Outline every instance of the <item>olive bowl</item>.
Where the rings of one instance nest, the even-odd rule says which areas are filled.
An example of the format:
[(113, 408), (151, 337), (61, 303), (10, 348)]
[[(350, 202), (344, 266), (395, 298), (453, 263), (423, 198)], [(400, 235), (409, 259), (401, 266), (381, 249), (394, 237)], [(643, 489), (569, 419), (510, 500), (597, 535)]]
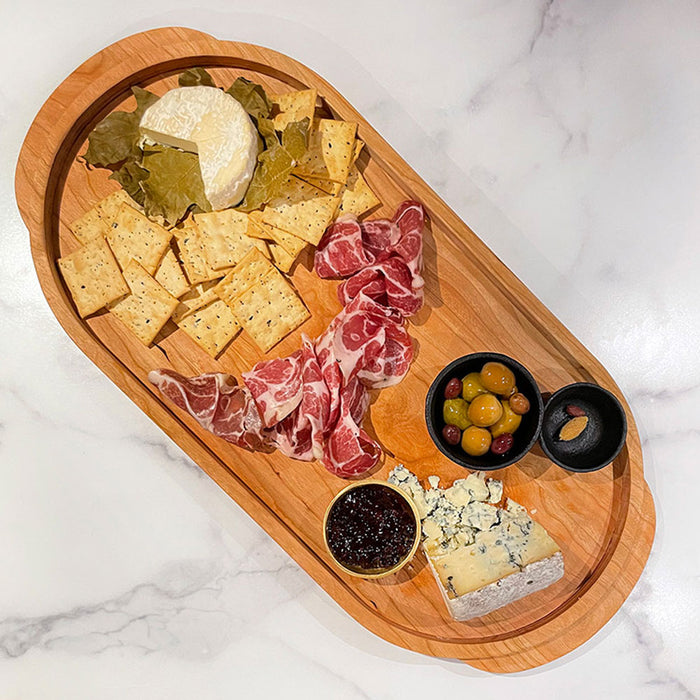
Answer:
[[(387, 482), (373, 479), (350, 484), (337, 493), (326, 509), (323, 521), (323, 539), (326, 550), (337, 567), (345, 573), (351, 576), (367, 579), (378, 579), (394, 574), (406, 565), (414, 556), (420, 543), (422, 533), (420, 515), (413, 501), (409, 496), (396, 486)], [(406, 505), (410, 511), (415, 529), (411, 548), (401, 558), (397, 563), (390, 567), (371, 569), (365, 569), (353, 566), (347, 566), (339, 561), (328, 538), (328, 525), (329, 517), (337, 503), (350, 492), (368, 487), (369, 486), (380, 486), (390, 491)]]
[[(470, 354), (456, 359), (449, 364), (436, 376), (427, 393), (425, 404), (425, 421), (431, 438), (440, 451), (453, 462), (467, 469), (486, 471), (501, 469), (518, 461), (526, 455), (538, 440), (542, 426), (544, 408), (540, 390), (532, 375), (521, 363), (510, 357), (499, 353), (480, 352)], [(461, 379), (471, 372), (479, 372), (486, 362), (500, 362), (509, 368), (514, 374), (518, 391), (526, 396), (530, 403), (530, 410), (522, 416), (521, 424), (513, 435), (514, 442), (510, 450), (504, 454), (500, 455), (489, 452), (480, 457), (471, 456), (462, 449), (460, 444), (450, 445), (443, 439), (442, 430), (445, 424), (442, 416), (444, 397), (444, 391), (447, 384), (453, 378)]]

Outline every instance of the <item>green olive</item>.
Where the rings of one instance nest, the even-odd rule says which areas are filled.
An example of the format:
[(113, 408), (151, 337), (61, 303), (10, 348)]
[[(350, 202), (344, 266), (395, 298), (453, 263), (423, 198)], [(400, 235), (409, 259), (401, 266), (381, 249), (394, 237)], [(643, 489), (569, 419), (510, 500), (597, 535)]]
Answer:
[(494, 438), (506, 433), (513, 434), (519, 428), (522, 418), (523, 417), (513, 411), (508, 400), (502, 400), (501, 402), (503, 409), (501, 417), (496, 423), (490, 426), (490, 430)]
[(443, 418), (445, 423), (449, 425), (454, 425), (463, 430), (472, 424), (467, 416), (468, 406), (467, 402), (463, 399), (459, 398), (445, 400), (443, 406)]
[(472, 402), (477, 395), (488, 393), (488, 390), (483, 386), (479, 372), (472, 372), (465, 376), (462, 381), (462, 397), (468, 402)]

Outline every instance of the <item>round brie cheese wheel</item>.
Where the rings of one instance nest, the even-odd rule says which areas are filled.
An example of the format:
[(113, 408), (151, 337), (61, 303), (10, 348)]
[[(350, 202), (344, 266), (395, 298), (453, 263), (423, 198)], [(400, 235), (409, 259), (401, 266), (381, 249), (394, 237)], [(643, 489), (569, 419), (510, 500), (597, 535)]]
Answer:
[(193, 86), (173, 89), (167, 92), (144, 112), (140, 124), (140, 130), (143, 136), (157, 143), (178, 148), (198, 154), (205, 193), (213, 209), (223, 209), (238, 204), (243, 198), (252, 177), (256, 162), (258, 145), (257, 132), (249, 116), (239, 102), (230, 95), (217, 88), (206, 86)]

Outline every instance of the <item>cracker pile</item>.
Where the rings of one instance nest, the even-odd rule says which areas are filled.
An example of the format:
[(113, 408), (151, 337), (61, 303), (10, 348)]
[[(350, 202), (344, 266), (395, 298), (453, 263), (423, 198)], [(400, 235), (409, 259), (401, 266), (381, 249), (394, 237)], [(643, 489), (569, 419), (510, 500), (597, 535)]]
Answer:
[(169, 320), (215, 359), (243, 329), (265, 353), (306, 320), (310, 314), (286, 276), (307, 245), (316, 246), (332, 221), (340, 214), (362, 215), (380, 203), (355, 164), (364, 145), (356, 136), (356, 123), (314, 118), (316, 90), (306, 90), (273, 96), (276, 128), (308, 116), (312, 123), (307, 151), (294, 167), (279, 196), (258, 211), (244, 212), (233, 209), (194, 214), (171, 231), (149, 219), (123, 189), (112, 193), (69, 226), (82, 248), (58, 260), (58, 264), (81, 318), (105, 308), (148, 347)]

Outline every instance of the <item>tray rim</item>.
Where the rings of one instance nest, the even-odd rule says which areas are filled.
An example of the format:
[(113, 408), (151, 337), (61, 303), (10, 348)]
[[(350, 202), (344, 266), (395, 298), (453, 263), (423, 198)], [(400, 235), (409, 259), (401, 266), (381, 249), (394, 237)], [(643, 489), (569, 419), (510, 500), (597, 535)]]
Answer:
[[(297, 61), (275, 51), (255, 45), (216, 39), (198, 30), (176, 27), (165, 27), (135, 34), (113, 43), (84, 62), (57, 87), (36, 116), (22, 146), (16, 170), (15, 191), (21, 215), (30, 232), (32, 255), (43, 293), (60, 324), (80, 349), (184, 450), (224, 470), (230, 477), (219, 485), (299, 563), (333, 599), (367, 629), (398, 646), (431, 655), (455, 657), (484, 670), (507, 672), (530, 669), (564, 655), (590, 638), (617, 612), (640, 576), (650, 552), (655, 526), (653, 498), (643, 476), (641, 446), (630, 408), (620, 390), (599, 362), (476, 236), (344, 98), (320, 76)], [(513, 639), (489, 642), (437, 641), (399, 627), (387, 629), (388, 620), (382, 616), (369, 617), (371, 612), (354, 591), (346, 587), (341, 576), (317, 556), (303, 540), (246, 485), (244, 481), (130, 371), (77, 316), (63, 289), (51, 252), (52, 242), (46, 238), (56, 214), (49, 208), (55, 197), (47, 191), (59, 152), (75, 118), (89, 106), (112, 91), (123, 92), (123, 86), (133, 84), (136, 62), (145, 70), (159, 65), (132, 51), (142, 39), (157, 45), (168, 62), (181, 60), (184, 66), (194, 58), (234, 57), (249, 64), (252, 71), (258, 65), (298, 81), (299, 85), (315, 84), (322, 95), (361, 123), (376, 147), (393, 158), (401, 169), (401, 179), (413, 187), (419, 186), (430, 201), (430, 212), (438, 211), (458, 238), (460, 229), (472, 234), (468, 244), (488, 253), (503, 293), (515, 303), (516, 293), (526, 290), (535, 303), (535, 309), (527, 309), (538, 327), (553, 324), (565, 332), (568, 347), (560, 348), (585, 359), (587, 365), (596, 368), (595, 377), (613, 390), (622, 402), (630, 421), (628, 443), (630, 471), (639, 469), (638, 479), (630, 477), (630, 491), (625, 523), (607, 568), (623, 542), (637, 541), (631, 523), (646, 536), (642, 551), (628, 547), (628, 555), (619, 568), (625, 576), (625, 593), (615, 590), (618, 599), (601, 614), (600, 610), (581, 611), (592, 589), (603, 585), (603, 574), (555, 620), (560, 633), (551, 639), (562, 647), (544, 654), (541, 630), (546, 624), (518, 637), (524, 648), (514, 649)], [(52, 157), (48, 168), (25, 167), (32, 141), (40, 139), (44, 145), (51, 136)], [(111, 67), (100, 75), (100, 80), (85, 87), (85, 76), (102, 63)], [(59, 104), (64, 111), (61, 119), (49, 118), (49, 111)], [(561, 645), (562, 632), (568, 632), (568, 642)], [(284, 71), (270, 67), (271, 63), (285, 66)], [(580, 614), (573, 620), (573, 607)]]

